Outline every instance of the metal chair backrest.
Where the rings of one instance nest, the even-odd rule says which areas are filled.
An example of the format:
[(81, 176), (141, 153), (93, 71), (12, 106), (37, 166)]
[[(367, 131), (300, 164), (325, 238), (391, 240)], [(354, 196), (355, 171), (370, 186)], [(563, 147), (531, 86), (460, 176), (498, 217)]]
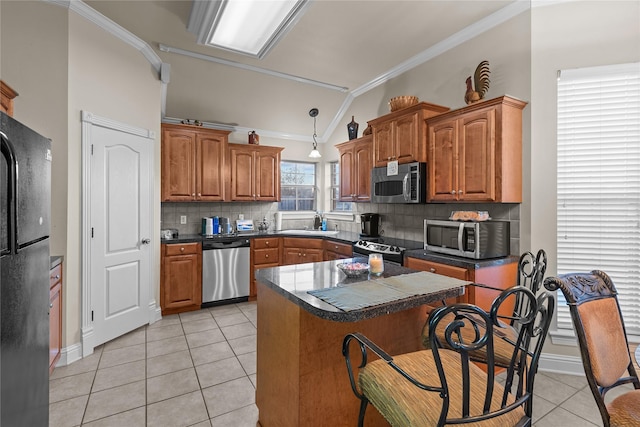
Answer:
[[(517, 286), (521, 286), (531, 290), (533, 294), (537, 294), (542, 285), (547, 266), (547, 256), (544, 250), (540, 249), (534, 257), (533, 253), (529, 251), (522, 254), (519, 259), (518, 266), (518, 271)], [(525, 305), (526, 301), (518, 293), (514, 307), (514, 318), (523, 315), (523, 310), (526, 309)], [(514, 326), (513, 319), (508, 319), (511, 326)]]
[[(552, 294), (544, 292), (537, 299), (533, 292), (526, 287), (518, 286), (503, 291), (493, 303), (488, 313), (476, 306), (468, 304), (458, 304), (436, 308), (431, 314), (429, 320), (431, 347), (443, 390), (443, 408), (440, 425), (460, 423), (466, 418), (465, 424), (471, 420), (480, 421), (491, 418), (523, 406), (526, 416), (530, 419), (532, 412), (532, 400), (534, 380), (543, 346), (549, 327), (555, 304), (555, 300)], [(507, 371), (503, 394), (496, 396), (496, 387), (494, 355), (495, 328), (498, 324), (498, 309), (503, 302), (515, 296), (522, 300), (522, 311), (514, 315), (514, 324), (517, 324), (518, 335)], [(486, 386), (484, 396), (471, 395), (469, 389), (471, 353), (483, 348), (486, 353)], [(456, 351), (460, 355), (462, 371), (459, 378), (448, 378), (439, 353), (444, 349)], [(462, 381), (462, 398), (456, 402), (452, 401), (448, 386), (453, 381)], [(480, 399), (484, 399), (483, 406), (483, 414), (469, 414), (470, 399)], [(449, 405), (461, 405), (460, 412), (463, 418), (453, 419), (448, 417)], [(448, 322), (445, 328), (444, 338), (435, 333), (440, 322)], [(496, 408), (496, 398), (500, 406)], [(452, 313), (456, 320), (451, 321)], [(447, 343), (440, 342), (443, 338)]]

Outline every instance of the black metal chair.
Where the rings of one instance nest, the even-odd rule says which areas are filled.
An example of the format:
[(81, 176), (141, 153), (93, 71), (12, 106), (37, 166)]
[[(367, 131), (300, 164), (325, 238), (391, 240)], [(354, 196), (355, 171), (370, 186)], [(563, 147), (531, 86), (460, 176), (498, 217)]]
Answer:
[[(523, 316), (527, 308), (527, 301), (520, 292), (511, 296), (511, 301), (503, 301), (502, 304), (513, 304), (513, 312), (508, 315), (497, 314), (498, 322), (494, 330), (494, 334), (502, 339), (495, 341), (494, 346), (495, 357), (494, 362), (498, 366), (507, 368), (510, 362), (514, 344), (518, 336), (520, 323), (514, 321)], [(515, 286), (526, 288), (537, 294), (542, 285), (547, 266), (547, 256), (544, 250), (540, 249), (535, 256), (529, 251), (522, 254), (519, 259), (517, 281)], [(484, 347), (470, 353), (471, 359), (477, 362), (485, 363), (487, 358)], [(429, 345), (428, 323), (423, 330), (423, 344), (427, 349)], [(471, 283), (470, 286), (499, 291), (503, 290), (488, 285)], [(442, 342), (447, 342), (442, 339), (444, 335), (444, 322), (436, 331)], [(476, 319), (478, 326), (482, 327), (481, 319)]]
[[(594, 270), (590, 273), (573, 273), (545, 279), (544, 286), (551, 291), (561, 290), (568, 305), (578, 340), (582, 360), (587, 380), (601, 415), (605, 427), (614, 426), (640, 426), (640, 382), (630, 354), (625, 328), (614, 284), (608, 275), (601, 271)], [(634, 388), (622, 394), (609, 402), (605, 401), (606, 392), (625, 384), (632, 384)]]
[[(343, 351), (353, 392), (361, 401), (358, 425), (362, 426), (367, 407), (370, 402), (392, 426), (439, 426), (477, 422), (489, 426), (531, 426), (533, 385), (541, 351), (547, 334), (555, 303), (553, 295), (545, 292), (537, 298), (530, 290), (523, 287), (513, 287), (500, 293), (488, 313), (476, 306), (469, 304), (457, 304), (439, 307), (432, 311), (428, 320), (430, 349), (394, 356), (389, 355), (360, 333), (347, 334), (343, 342)], [(494, 357), (496, 336), (494, 332), (499, 321), (497, 313), (501, 303), (513, 296), (521, 296), (525, 309), (512, 320), (519, 325), (517, 337), (513, 347), (504, 385), (496, 381)], [(485, 371), (472, 363), (470, 353), (484, 348), (487, 358)], [(445, 335), (441, 338), (435, 332), (444, 321)], [(359, 351), (351, 358), (352, 341), (357, 342)]]

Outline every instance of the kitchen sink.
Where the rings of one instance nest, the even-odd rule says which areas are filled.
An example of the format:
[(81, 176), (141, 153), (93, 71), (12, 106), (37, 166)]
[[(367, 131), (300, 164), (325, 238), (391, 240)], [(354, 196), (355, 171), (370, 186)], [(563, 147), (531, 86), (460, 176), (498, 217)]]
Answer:
[(277, 232), (280, 234), (303, 235), (315, 235), (320, 236), (333, 235), (337, 235), (339, 231), (333, 231), (311, 230), (306, 229), (308, 230), (301, 229), (303, 230), (284, 230)]

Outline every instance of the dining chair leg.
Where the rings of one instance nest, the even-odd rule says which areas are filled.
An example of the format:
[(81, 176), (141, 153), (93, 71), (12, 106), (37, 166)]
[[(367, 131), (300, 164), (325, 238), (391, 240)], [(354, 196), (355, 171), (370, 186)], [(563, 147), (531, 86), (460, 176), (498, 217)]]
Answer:
[(367, 398), (362, 398), (360, 408), (358, 422), (358, 427), (364, 427), (364, 422), (365, 412), (367, 408), (368, 402)]

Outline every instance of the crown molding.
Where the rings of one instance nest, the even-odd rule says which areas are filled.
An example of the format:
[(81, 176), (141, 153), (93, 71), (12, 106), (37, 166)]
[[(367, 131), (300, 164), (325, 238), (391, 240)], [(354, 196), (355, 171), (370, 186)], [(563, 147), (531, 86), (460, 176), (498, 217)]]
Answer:
[(353, 90), (351, 93), (355, 98), (420, 65), (469, 40), (495, 27), (524, 12), (530, 8), (530, 1), (519, 0), (478, 21), (407, 60), (394, 67), (370, 81)]
[[(471, 39), (489, 30), (528, 10), (532, 7), (573, 1), (575, 0), (551, 0), (547, 1), (535, 0), (518, 0), (478, 21), (374, 78), (370, 81), (353, 90), (340, 86), (227, 60), (212, 56), (160, 44), (160, 51), (173, 53), (251, 71), (338, 91), (346, 94), (344, 101), (325, 130), (324, 134), (317, 138), (319, 143), (323, 143), (332, 135), (355, 98)], [(147, 43), (92, 8), (81, 0), (42, 0), (49, 3), (68, 8), (88, 20), (140, 51), (156, 70), (160, 79), (163, 61)], [(308, 142), (312, 140), (310, 136), (296, 135), (275, 131), (259, 130), (261, 135), (282, 139)], [(245, 132), (256, 129), (215, 123), (202, 123), (208, 127), (239, 132)], [(162, 81), (162, 107), (163, 123), (180, 123), (180, 119), (164, 117), (166, 110), (166, 86), (168, 82)]]
[(335, 90), (341, 92), (347, 92), (348, 88), (314, 80), (294, 75), (271, 70), (259, 67), (228, 60), (213, 56), (187, 50), (162, 44), (158, 45), (162, 52), (173, 53), (232, 67), (255, 72), (302, 83), (321, 87), (326, 89)]
[(162, 60), (151, 47), (147, 43), (116, 23), (95, 10), (81, 0), (43, 0), (43, 1), (63, 7), (67, 8), (103, 29), (126, 43), (142, 53), (142, 54), (159, 74), (162, 67)]

